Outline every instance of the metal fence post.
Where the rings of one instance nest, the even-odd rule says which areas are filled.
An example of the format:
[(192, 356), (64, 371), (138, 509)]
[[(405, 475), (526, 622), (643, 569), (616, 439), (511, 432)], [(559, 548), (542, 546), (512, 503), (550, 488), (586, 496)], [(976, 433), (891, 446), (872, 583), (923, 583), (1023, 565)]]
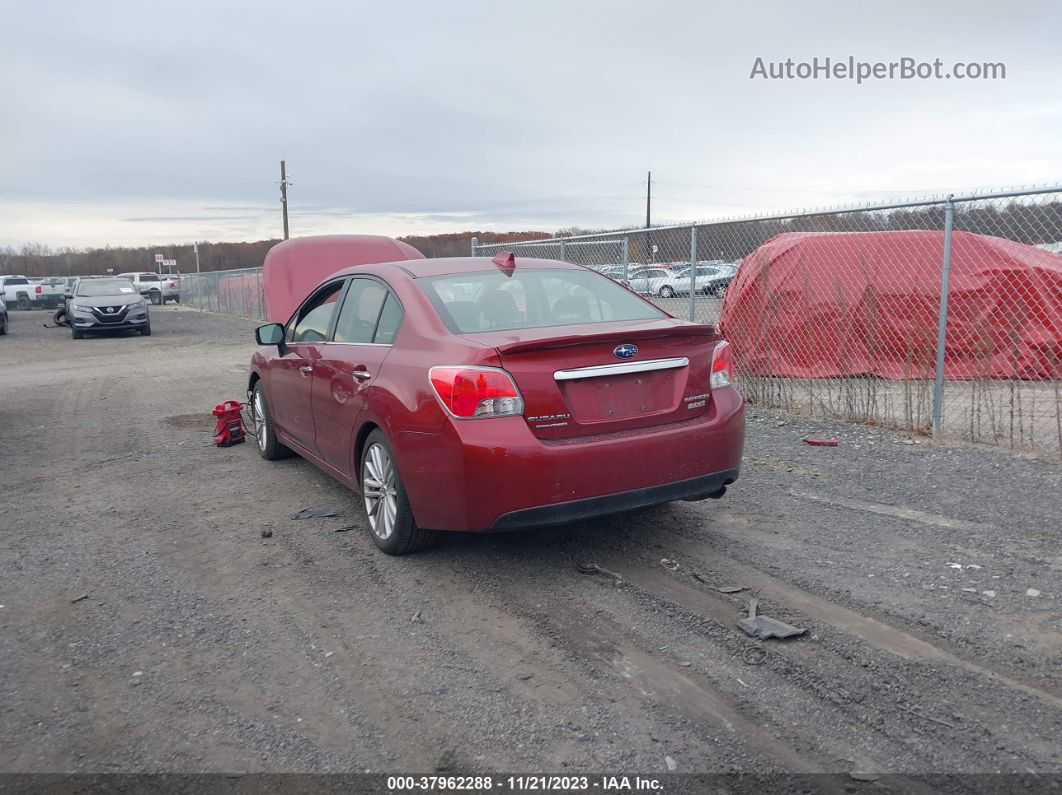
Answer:
[(629, 237), (625, 236), (622, 240), (622, 254), (623, 278), (625, 282), (629, 281)]
[(954, 214), (954, 194), (950, 194), (945, 203), (945, 219), (940, 303), (936, 352), (935, 379), (932, 413), (932, 435), (935, 440), (940, 440), (942, 433), (941, 423), (942, 419), (943, 388), (948, 302), (951, 262), (951, 249)]
[(479, 243), (478, 237), (474, 236), (471, 239), (471, 256), (473, 257), (477, 256), (477, 250)]
[(559, 240), (560, 252), (560, 261), (566, 261), (566, 244), (563, 238)]
[(696, 268), (697, 256), (697, 226), (691, 227), (690, 242), (690, 265), (689, 276), (690, 280), (689, 289), (689, 318), (690, 322), (695, 322)]

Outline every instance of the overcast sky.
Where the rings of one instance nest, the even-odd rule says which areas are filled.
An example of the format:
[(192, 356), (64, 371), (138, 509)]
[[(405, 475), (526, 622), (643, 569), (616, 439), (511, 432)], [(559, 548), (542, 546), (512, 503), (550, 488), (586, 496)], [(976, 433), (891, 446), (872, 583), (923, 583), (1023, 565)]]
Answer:
[[(216, 2), (62, 2), (4, 0), (4, 43), (0, 51), (0, 245), (36, 241), (59, 247), (203, 240), (249, 240), (280, 236), (279, 159), (289, 163), (292, 234), (346, 231), (397, 235), (440, 231), (605, 228), (644, 222), (645, 171), (654, 171), (654, 221), (676, 221), (975, 188), (1062, 181), (1062, 105), (1060, 43), (1062, 3), (830, 2), (468, 2)], [(1006, 80), (750, 80), (754, 60), (849, 58), (866, 61), (921, 60), (1004, 62)]]

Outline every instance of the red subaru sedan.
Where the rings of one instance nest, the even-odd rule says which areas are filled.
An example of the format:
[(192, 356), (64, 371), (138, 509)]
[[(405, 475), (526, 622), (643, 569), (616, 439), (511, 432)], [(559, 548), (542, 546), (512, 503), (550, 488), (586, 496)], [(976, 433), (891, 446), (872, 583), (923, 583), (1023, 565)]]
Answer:
[(743, 401), (733, 385), (731, 348), (712, 327), (681, 321), (606, 277), (574, 264), (501, 255), (495, 258), (424, 259), (352, 267), (332, 275), (311, 292), (287, 321), (258, 327), (248, 390), (260, 452), (266, 460), (297, 453), (362, 496), (373, 540), (385, 553), (402, 554), (424, 547), (437, 531), (499, 531), (557, 524), (669, 501), (720, 497), (738, 476), (744, 437)]

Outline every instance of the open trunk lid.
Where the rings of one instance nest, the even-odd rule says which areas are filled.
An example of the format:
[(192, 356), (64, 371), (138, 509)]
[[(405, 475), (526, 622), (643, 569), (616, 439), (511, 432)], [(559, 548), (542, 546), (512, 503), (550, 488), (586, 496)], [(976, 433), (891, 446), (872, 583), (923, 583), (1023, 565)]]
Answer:
[(545, 440), (562, 440), (615, 432), (631, 431), (695, 418), (706, 411), (710, 397), (709, 383), (712, 352), (720, 337), (713, 327), (665, 319), (610, 326), (599, 324), (465, 335), (497, 350), (503, 368), (514, 376), (525, 402), (524, 415), (534, 435)]

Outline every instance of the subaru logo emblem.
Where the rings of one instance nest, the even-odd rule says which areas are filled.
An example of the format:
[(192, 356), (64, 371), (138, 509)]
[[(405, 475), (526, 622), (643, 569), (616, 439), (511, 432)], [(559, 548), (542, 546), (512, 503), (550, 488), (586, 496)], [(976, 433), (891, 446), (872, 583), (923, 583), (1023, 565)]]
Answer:
[(616, 347), (613, 352), (616, 357), (622, 359), (629, 359), (635, 356), (638, 352), (637, 346), (630, 344), (623, 344)]

